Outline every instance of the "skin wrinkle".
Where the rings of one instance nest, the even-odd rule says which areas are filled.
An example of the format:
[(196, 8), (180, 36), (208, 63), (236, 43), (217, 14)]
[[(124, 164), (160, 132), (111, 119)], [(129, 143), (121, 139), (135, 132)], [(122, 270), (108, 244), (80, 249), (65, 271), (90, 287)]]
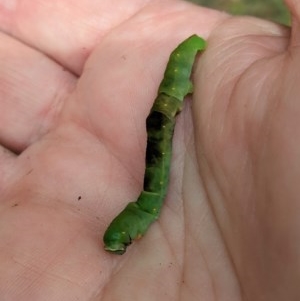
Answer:
[[(214, 300), (219, 300), (217, 297), (217, 292), (216, 285), (212, 278), (213, 278), (213, 273), (210, 271), (207, 259), (205, 255), (202, 250), (201, 254), (202, 254), (201, 258), (202, 258), (206, 265), (206, 269), (211, 272), (208, 274), (212, 276), (210, 277), (212, 285), (212, 290), (214, 294)], [(225, 236), (221, 235), (222, 232), (220, 228), (220, 224), (217, 222), (218, 220), (216, 217), (215, 211), (213, 209), (212, 202), (208, 202), (209, 208), (210, 208), (210, 212), (215, 216), (214, 221), (216, 221), (215, 225), (217, 226), (218, 232), (222, 238)], [(230, 265), (233, 269), (235, 273), (235, 275), (237, 275), (237, 271), (236, 270), (231, 256), (230, 255), (228, 247), (225, 243), (223, 238), (223, 245), (225, 246), (226, 254), (228, 254), (231, 261), (230, 260)], [(194, 235), (188, 235), (190, 236), (185, 235), (185, 236), (194, 241), (196, 241)], [(199, 250), (203, 249), (199, 247), (201, 244), (200, 242), (195, 244), (197, 245)], [(204, 184), (204, 188), (209, 199), (209, 194), (207, 194), (206, 184), (205, 186)], [(185, 229), (188, 230), (187, 223), (185, 222)], [(185, 243), (184, 242), (185, 250), (185, 255), (186, 253), (186, 248), (187, 244)], [(190, 233), (190, 231), (186, 231), (186, 233)], [(186, 221), (187, 219), (184, 220)]]
[[(213, 205), (213, 203), (211, 200), (211, 195), (209, 185), (205, 184), (204, 186), (205, 193), (207, 197), (208, 201), (208, 205), (211, 210), (211, 212), (214, 217), (215, 224), (218, 230), (218, 233), (220, 233), (220, 236), (219, 236), (222, 240), (222, 242), (230, 263), (230, 265), (232, 268), (236, 277), (235, 278), (241, 291), (242, 291), (242, 286), (240, 282), (240, 278), (237, 276), (239, 275), (238, 270), (235, 264), (235, 261), (230, 250), (230, 248), (228, 244), (224, 238), (225, 238), (224, 233), (222, 230), (222, 226), (220, 223), (220, 221)], [(212, 174), (213, 176), (212, 169), (208, 166), (212, 166), (206, 164), (206, 168), (209, 168), (211, 176)], [(206, 179), (204, 177), (203, 182), (205, 183)], [(228, 215), (228, 212), (226, 212), (226, 215)], [(203, 168), (199, 167), (201, 171), (201, 169)], [(220, 190), (219, 193), (221, 192)], [(219, 196), (218, 199), (220, 198)]]
[[(176, 257), (176, 252), (178, 252), (178, 249), (174, 250), (173, 248), (169, 247), (169, 251), (173, 256), (175, 258), (175, 262), (177, 266), (182, 267), (182, 261), (181, 263), (178, 257), (177, 255)], [(168, 231), (164, 231), (165, 226), (164, 228), (161, 223), (159, 219), (158, 222), (160, 226), (161, 230), (163, 234), (164, 239), (169, 242), (170, 241), (168, 233)], [(169, 246), (173, 245), (170, 242)]]
[[(211, 276), (209, 277), (213, 293), (216, 296), (215, 284), (213, 279), (212, 274), (209, 268), (208, 262), (207, 262), (205, 254), (202, 249), (199, 243), (195, 243), (195, 246), (198, 246), (198, 250), (200, 250), (200, 252), (202, 260), (205, 264), (206, 270), (210, 273), (207, 273)], [(193, 235), (189, 235), (184, 237), (188, 237), (189, 241), (191, 239), (196, 242), (197, 241)], [(184, 256), (186, 259), (187, 255), (186, 257), (187, 250), (187, 246), (188, 245), (184, 244), (184, 251), (185, 249)], [(196, 296), (195, 295), (195, 300), (197, 300)], [(185, 286), (187, 286), (186, 284), (186, 280), (185, 282)], [(218, 300), (216, 297), (215, 300)], [(192, 291), (190, 288), (190, 292)], [(184, 268), (183, 271), (185, 270)]]
[[(63, 246), (56, 254), (49, 262), (45, 267), (41, 269), (39, 266), (40, 272), (35, 271), (36, 277), (33, 278), (30, 284), (25, 287), (23, 291), (20, 292), (20, 295), (23, 295), (26, 291), (30, 291), (30, 290), (34, 285), (40, 281), (41, 277), (41, 276), (45, 275), (49, 276), (50, 275), (48, 271), (51, 266), (64, 252), (60, 252), (63, 251), (64, 251), (68, 248), (65, 247), (70, 244), (70, 243), (74, 240), (70, 238), (67, 245)], [(24, 264), (22, 265), (20, 261), (15, 260), (15, 263), (17, 263), (22, 266), (26, 267), (26, 265)], [(29, 268), (32, 272), (33, 269), (30, 265)], [(74, 234), (74, 238), (76, 236), (77, 238), (78, 234), (77, 232), (75, 236)]]
[[(141, 153), (143, 154), (142, 159), (143, 157), (143, 163), (145, 164), (144, 160), (146, 151), (146, 123), (145, 121), (144, 124), (144, 133), (140, 136), (136, 134), (135, 136), (137, 137), (137, 145), (139, 146), (140, 152)], [(134, 126), (136, 131), (134, 132), (136, 133), (140, 132), (138, 130), (139, 126), (138, 125), (137, 118), (132, 118), (133, 120)], [(133, 106), (130, 106), (131, 110), (131, 115), (134, 116), (135, 116)], [(146, 122), (146, 117), (145, 116), (145, 120)], [(140, 179), (139, 181), (141, 181)], [(150, 109), (149, 110), (150, 112)]]
[[(128, 166), (124, 164), (124, 163), (119, 156), (117, 156), (114, 150), (114, 148), (110, 147), (109, 147), (107, 143), (104, 143), (100, 145), (103, 145), (105, 147), (112, 156), (112, 157), (116, 159), (120, 164), (127, 172), (132, 178), (135, 182), (135, 187), (138, 184), (140, 187), (142, 184), (142, 179), (143, 178), (139, 179), (134, 175), (132, 173), (132, 169)], [(100, 135), (99, 138), (100, 140)], [(107, 190), (108, 192), (108, 189)]]
[[(216, 221), (216, 224), (219, 230), (219, 233), (222, 233), (221, 237), (222, 237), (223, 244), (225, 248), (231, 263), (231, 267), (232, 267), (236, 276), (237, 277), (234, 278), (238, 280), (240, 289), (242, 290), (242, 287), (240, 281), (239, 282), (240, 277), (238, 277), (239, 273), (235, 263), (233, 255), (230, 251), (230, 247), (224, 238), (225, 237), (225, 233), (222, 229), (222, 225), (219, 220), (218, 216), (219, 216), (216, 212), (214, 208), (213, 202), (208, 201), (208, 204), (209, 203)], [(235, 76), (235, 78), (239, 78), (238, 79), (232, 87), (230, 94), (227, 99), (233, 99), (232, 95), (234, 95), (236, 89), (243, 77), (243, 73), (244, 75), (248, 72), (248, 68), (252, 68), (250, 64), (249, 67), (242, 72), (242, 73)], [(217, 173), (216, 175), (216, 173), (212, 167), (212, 164), (207, 165), (205, 167), (209, 167), (211, 175), (212, 175), (215, 180), (215, 183), (217, 183), (220, 176), (220, 168)], [(219, 192), (224, 196), (220, 198), (222, 199), (227, 199), (224, 197), (228, 194), (220, 189)], [(230, 107), (232, 106), (232, 102), (228, 102), (226, 106), (226, 111), (228, 112)], [(222, 178), (224, 182), (227, 178), (228, 182), (229, 180), (224, 173)], [(206, 192), (209, 201), (210, 198), (208, 192), (211, 189), (206, 190)], [(225, 113), (224, 118), (228, 117), (229, 113)], [(214, 117), (209, 120), (214, 120)], [(207, 185), (205, 185), (206, 189)], [(219, 185), (215, 185), (213, 186), (217, 186)], [(222, 132), (221, 130), (220, 135)], [(216, 300), (218, 300), (217, 297)], [(228, 211), (227, 214), (228, 216)]]

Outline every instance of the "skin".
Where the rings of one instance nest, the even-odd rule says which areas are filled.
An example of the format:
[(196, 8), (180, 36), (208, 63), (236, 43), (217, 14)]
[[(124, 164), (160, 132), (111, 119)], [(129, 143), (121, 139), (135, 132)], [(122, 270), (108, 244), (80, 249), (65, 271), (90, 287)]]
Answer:
[[(300, 161), (299, 156), (299, 65), (300, 61), (299, 32), (300, 7), (297, 0), (286, 1), (293, 15), (292, 31), (267, 21), (244, 17), (231, 17), (218, 12), (194, 7), (187, 3), (133, 0), (118, 2), (118, 10), (112, 1), (51, 1), (6, 1), (0, 4), (1, 48), (0, 89), (1, 93), (0, 132), (1, 149), (0, 154), (0, 292), (3, 300), (138, 300), (254, 300), (258, 301), (299, 300), (300, 243), (299, 192)], [(179, 42), (193, 32), (208, 39), (208, 48), (196, 67), (194, 76), (195, 86), (193, 105), (187, 103), (177, 122), (169, 193), (159, 221), (153, 225), (147, 235), (122, 257), (104, 252), (101, 238), (111, 218), (130, 200), (136, 198), (142, 185), (146, 137), (143, 124), (153, 101), (169, 53)]]

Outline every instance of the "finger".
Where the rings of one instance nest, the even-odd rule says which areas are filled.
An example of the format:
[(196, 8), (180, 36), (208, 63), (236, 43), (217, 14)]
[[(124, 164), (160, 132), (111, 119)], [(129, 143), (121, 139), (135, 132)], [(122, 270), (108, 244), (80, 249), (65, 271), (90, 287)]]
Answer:
[(51, 128), (55, 122), (59, 113), (64, 100), (74, 87), (76, 78), (56, 63), (41, 53), (25, 45), (2, 33), (0, 33), (0, 107), (0, 143), (7, 148), (15, 152), (19, 152)]
[(1, 1), (0, 6), (0, 29), (47, 54), (49, 56), (54, 58), (66, 68), (71, 69), (75, 74), (80, 74), (85, 60), (94, 46), (108, 31), (117, 26), (132, 15), (148, 2), (144, 0), (121, 1), (117, 0), (85, 1), (78, 0), (68, 1), (54, 0), (28, 1), (16, 0), (14, 1)]
[(300, 42), (300, 38), (299, 34), (300, 30), (300, 2), (297, 0), (285, 0), (285, 2), (289, 9), (292, 17), (292, 28), (291, 41), (290, 43), (291, 47), (295, 46), (299, 46)]

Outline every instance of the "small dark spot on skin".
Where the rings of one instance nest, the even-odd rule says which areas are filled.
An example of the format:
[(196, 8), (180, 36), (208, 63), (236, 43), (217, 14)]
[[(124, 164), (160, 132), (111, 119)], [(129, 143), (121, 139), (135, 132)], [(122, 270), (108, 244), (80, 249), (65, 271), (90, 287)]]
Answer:
[(20, 204), (16, 203), (11, 206), (12, 207), (16, 207)]
[(96, 218), (97, 220), (101, 220), (100, 219), (97, 215)]
[(82, 199), (81, 195), (80, 197), (79, 195), (77, 199), (79, 200), (78, 201)]

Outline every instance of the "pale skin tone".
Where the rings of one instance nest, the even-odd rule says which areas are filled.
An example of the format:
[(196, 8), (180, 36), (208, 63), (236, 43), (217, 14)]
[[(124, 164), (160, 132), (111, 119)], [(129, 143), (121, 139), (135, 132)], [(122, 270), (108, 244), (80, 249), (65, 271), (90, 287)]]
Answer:
[[(175, 1), (170, 2), (133, 0), (127, 1), (61, 1), (6, 1), (0, 5), (1, 47), (0, 90), (1, 96), (0, 125), (0, 201), (0, 290), (3, 300), (90, 300), (231, 300), (299, 300), (300, 256), (299, 232), (300, 156), (299, 134), (300, 126), (299, 31), (300, 7), (297, 0), (286, 0), (293, 15), (292, 30), (262, 20), (244, 17), (234, 18), (218, 12)], [(103, 250), (102, 235), (111, 220), (127, 202), (135, 199), (140, 191), (143, 177), (145, 142), (145, 119), (151, 106), (169, 54), (178, 43), (194, 32), (208, 40), (208, 49), (198, 61), (194, 73), (195, 90), (193, 100), (188, 100), (176, 126), (170, 189), (160, 220), (154, 224), (143, 239), (133, 244), (123, 256), (111, 255)]]

